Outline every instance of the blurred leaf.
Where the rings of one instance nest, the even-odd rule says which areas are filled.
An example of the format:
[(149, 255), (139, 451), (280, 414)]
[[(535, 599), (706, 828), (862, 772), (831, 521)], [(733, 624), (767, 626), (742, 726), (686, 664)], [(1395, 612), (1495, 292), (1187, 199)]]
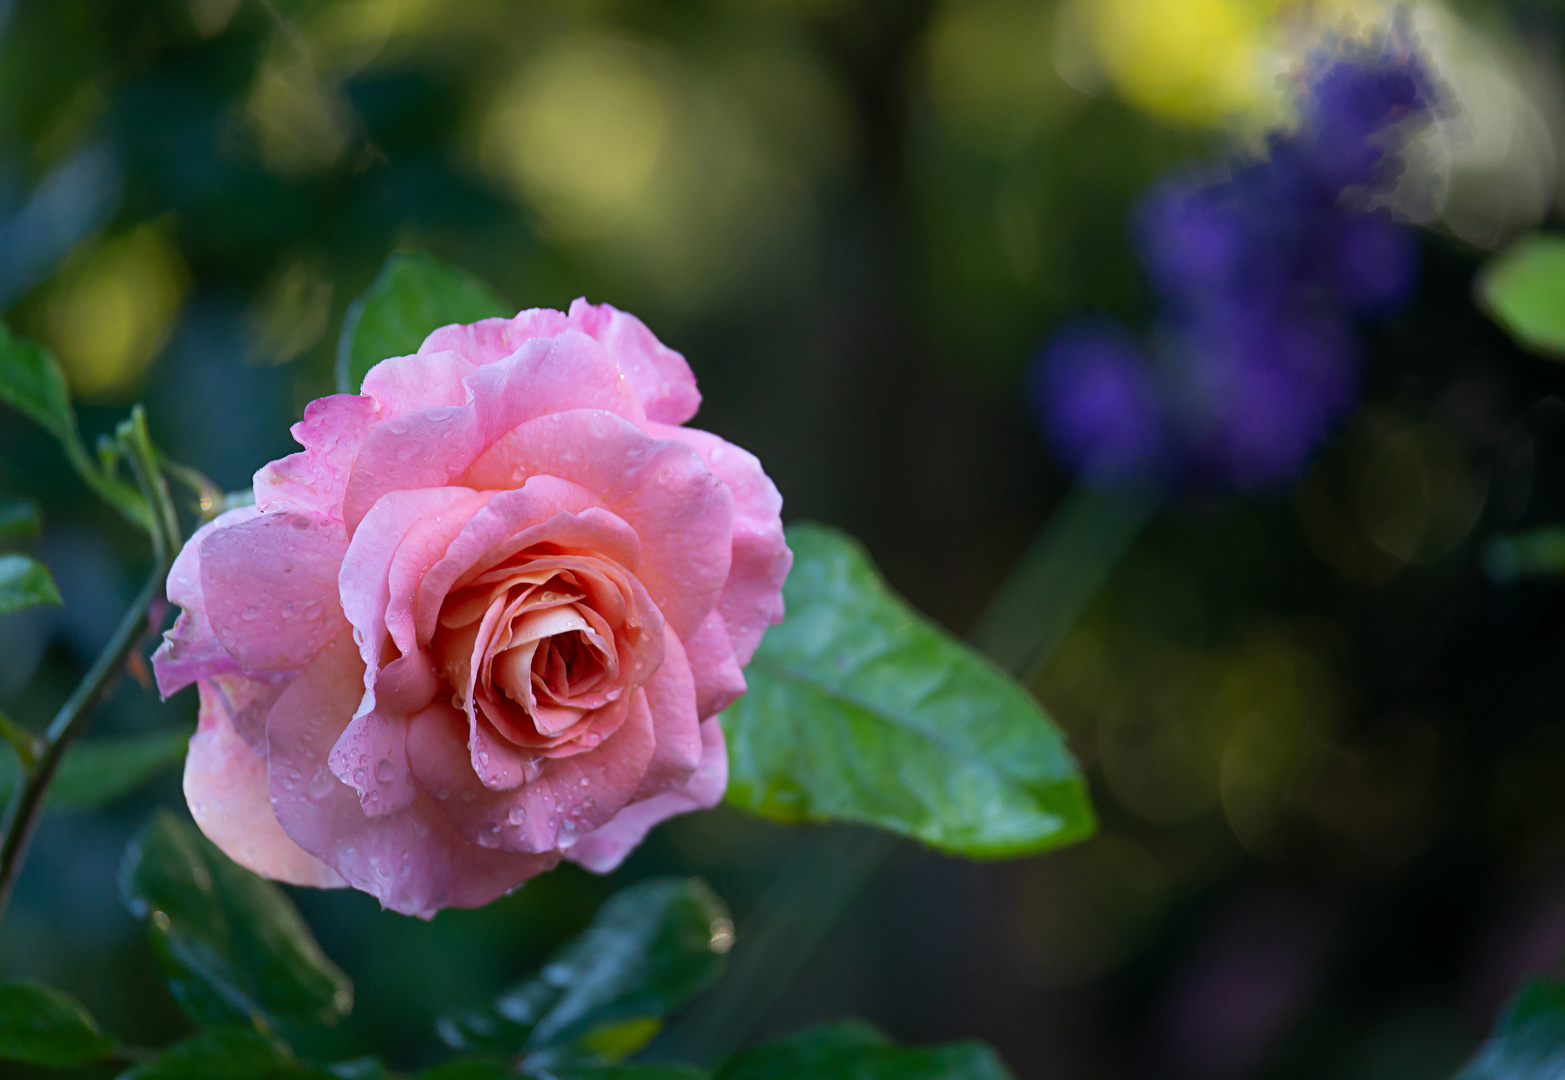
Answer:
[(26, 555), (13, 553), (0, 556), (0, 615), (44, 604), (62, 605), (62, 601), (48, 569), (41, 563)]
[(465, 272), (422, 255), (398, 253), (391, 255), (370, 288), (350, 305), (345, 317), (337, 353), (337, 378), (339, 393), (357, 393), (368, 370), (383, 359), (414, 354), (430, 332), (446, 325), (515, 314), (515, 308), (507, 304), (485, 284)]
[(933, 1048), (901, 1049), (875, 1029), (863, 1023), (851, 1021), (814, 1028), (734, 1055), (715, 1072), (714, 1080), (920, 1080), (1009, 1080), (1011, 1075), (992, 1049), (978, 1042), (961, 1042)]
[(794, 525), (787, 532), (796, 560), (784, 589), (788, 617), (767, 633), (746, 672), (750, 690), (722, 715), (730, 761), (729, 803), (783, 822), (842, 820), (871, 824), (916, 838), (932, 846), (972, 857), (1005, 857), (1039, 852), (1086, 837), (1095, 825), (1083, 778), (1057, 729), (1025, 690), (983, 657), (925, 619), (889, 590), (860, 546), (845, 534), (816, 525)]
[(128, 848), (121, 870), (121, 892), (133, 916), (150, 919), (149, 935), (173, 996), (197, 1024), (214, 1025), (234, 1022), (262, 1026), (279, 1017), (330, 1024), (352, 1009), (352, 991), (347, 977), (324, 956), (306, 924), (282, 889), (232, 862), (185, 820), (166, 810), (159, 811)]
[(536, 1076), (541, 1080), (706, 1080), (711, 1075), (705, 1071), (688, 1066), (674, 1065), (654, 1065), (601, 1064), (577, 1066), (552, 1067), (545, 1071), (534, 1072), (524, 1068), (523, 1075)]
[[(48, 794), (47, 808), (57, 810), (90, 810), (103, 806), (135, 791), (160, 773), (183, 762), (192, 730), (188, 725), (177, 725), (148, 733), (92, 739), (76, 744), (68, 750)], [(20, 768), (14, 754), (0, 746), (0, 805), (7, 801), (19, 778)]]
[(1536, 234), (1516, 243), (1485, 266), (1477, 279), (1476, 289), (1481, 305), (1520, 344), (1537, 352), (1565, 357), (1565, 236)]
[(1482, 558), (1482, 566), (1487, 576), (1496, 584), (1507, 585), (1523, 577), (1558, 576), (1565, 573), (1565, 526), (1554, 525), (1542, 527), (1511, 535), (1494, 537), (1485, 547)]
[(76, 1065), (103, 1057), (114, 1049), (115, 1041), (102, 1033), (96, 1022), (81, 1004), (59, 990), (34, 982), (0, 984), (0, 1059), (57, 1067)]
[[(731, 929), (727, 909), (700, 879), (660, 879), (647, 880), (620, 892), (606, 902), (583, 933), (556, 952), (538, 974), (499, 997), (491, 1009), (443, 1017), (436, 1025), (442, 1039), (455, 1049), (508, 1057), (572, 1043), (602, 1058), (632, 1052), (654, 1034), (661, 1019), (719, 976), (726, 958), (713, 948), (714, 928)], [(637, 1029), (641, 1041), (614, 1040)], [(648, 1021), (636, 1029), (626, 1021)]]
[(487, 1058), (461, 1058), (432, 1067), (418, 1074), (415, 1080), (513, 1080), (518, 1075), (504, 1060)]
[(20, 411), (51, 432), (58, 440), (68, 445), (80, 443), (63, 373), (52, 356), (36, 342), (14, 336), (0, 324), (0, 400)]
[(177, 1043), (163, 1051), (156, 1059), (139, 1064), (121, 1075), (117, 1080), (275, 1080), (333, 1080), (334, 1074), (299, 1062), (281, 1042), (251, 1027), (211, 1029)]
[(331, 1064), (326, 1067), (327, 1071), (338, 1080), (386, 1080), (392, 1076), (383, 1063), (373, 1056), (367, 1056)]
[(41, 520), (38, 507), (33, 501), (26, 499), (0, 499), (0, 536), (37, 536), (41, 527)]
[(1556, 1080), (1565, 1074), (1565, 982), (1541, 978), (1526, 984), (1508, 1007), (1491, 1035), (1468, 1065), (1458, 1075), (1457, 1080)]

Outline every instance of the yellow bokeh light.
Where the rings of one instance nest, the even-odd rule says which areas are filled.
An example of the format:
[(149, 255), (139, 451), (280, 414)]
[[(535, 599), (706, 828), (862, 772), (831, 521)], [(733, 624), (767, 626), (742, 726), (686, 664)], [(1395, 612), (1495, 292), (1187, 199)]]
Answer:
[(165, 222), (148, 222), (114, 239), (97, 244), (73, 257), (58, 276), (44, 288), (37, 311), (38, 332), (63, 364), (74, 392), (87, 398), (108, 396), (135, 383), (172, 330), (189, 281), (186, 267)]

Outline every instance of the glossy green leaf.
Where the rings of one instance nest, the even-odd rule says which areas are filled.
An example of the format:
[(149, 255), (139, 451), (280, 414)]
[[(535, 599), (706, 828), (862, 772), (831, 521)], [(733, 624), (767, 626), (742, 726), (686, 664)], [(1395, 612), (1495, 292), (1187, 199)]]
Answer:
[(1542, 353), (1565, 357), (1565, 235), (1536, 234), (1520, 241), (1488, 263), (1477, 278), (1476, 291), (1481, 304), (1496, 321), (1523, 346)]
[(62, 601), (49, 571), (43, 564), (25, 554), (9, 553), (0, 556), (0, 615), (44, 604), (61, 605)]
[(79, 442), (78, 431), (63, 373), (52, 356), (36, 342), (14, 336), (0, 324), (0, 401), (23, 413), (48, 430), (63, 443)]
[(114, 1040), (104, 1035), (93, 1018), (81, 1004), (59, 990), (34, 982), (0, 983), (0, 1059), (56, 1067), (75, 1065), (102, 1058), (115, 1048)]
[(233, 1027), (208, 1030), (172, 1045), (151, 1061), (141, 1063), (121, 1075), (117, 1080), (333, 1080), (334, 1073), (300, 1063), (280, 1041), (251, 1027)]
[[(436, 1026), (442, 1038), (455, 1049), (501, 1056), (574, 1045), (594, 1058), (612, 1058), (636, 1049), (657, 1031), (657, 1022), (720, 975), (733, 928), (725, 906), (700, 879), (663, 879), (647, 880), (618, 893), (603, 905), (585, 932), (558, 950), (538, 974), (499, 997), (491, 1008), (443, 1017)], [(640, 1022), (639, 1039), (622, 1038)]]
[(41, 527), (41, 519), (39, 509), (33, 501), (26, 499), (0, 499), (0, 537), (19, 536), (37, 536)]
[(964, 1042), (929, 1048), (899, 1048), (874, 1028), (858, 1022), (847, 1022), (814, 1028), (734, 1055), (715, 1072), (714, 1080), (920, 1080), (1010, 1080), (1011, 1075), (992, 1049), (980, 1043)]
[(515, 314), (517, 308), (507, 304), (485, 284), (468, 274), (423, 255), (398, 253), (391, 256), (369, 289), (348, 308), (339, 342), (337, 358), (338, 391), (357, 394), (365, 374), (381, 360), (415, 353), (427, 334), (441, 326)]
[(730, 761), (729, 803), (782, 822), (842, 820), (870, 824), (915, 838), (937, 848), (973, 857), (1005, 857), (1039, 852), (1084, 838), (1095, 828), (1086, 785), (1060, 733), (1024, 688), (980, 655), (927, 620), (889, 590), (858, 543), (838, 531), (807, 523), (787, 530), (796, 561), (784, 589), (788, 617), (768, 631), (745, 674), (750, 690), (722, 715)]
[(352, 1008), (351, 983), (324, 955), (290, 899), (280, 888), (230, 861), (189, 822), (164, 809), (153, 818), (128, 848), (121, 872), (121, 893), (134, 916), (149, 919), (149, 931), (156, 955), (174, 998), (198, 1024), (236, 1023), (262, 1026), (283, 1018), (330, 1024)]
[(1565, 982), (1539, 978), (1525, 985), (1509, 1006), (1491, 1035), (1468, 1065), (1458, 1075), (1457, 1080), (1558, 1080), (1565, 1075)]
[[(90, 739), (75, 745), (67, 752), (48, 794), (48, 808), (52, 810), (91, 810), (108, 804), (133, 792), (160, 774), (183, 762), (193, 729), (184, 725), (177, 725), (147, 733)], [(19, 779), (20, 766), (9, 747), (0, 744), (0, 804), (4, 804)]]

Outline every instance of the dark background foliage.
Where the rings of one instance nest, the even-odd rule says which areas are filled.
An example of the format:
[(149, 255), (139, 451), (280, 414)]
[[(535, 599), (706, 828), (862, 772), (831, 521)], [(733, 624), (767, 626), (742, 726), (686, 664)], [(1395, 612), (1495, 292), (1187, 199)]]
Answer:
[[(1090, 308), (1146, 325), (1150, 305), (1125, 222), (1137, 194), (1164, 170), (1226, 144), (1043, 78), (1035, 115), (953, 121), (939, 47), (964, 5), (866, 0), (545, 3), (282, 0), (20, 0), (0, 10), (0, 298), (11, 326), (49, 341), (68, 366), (90, 431), (142, 397), (159, 444), (231, 489), (291, 445), (285, 430), (309, 399), (330, 391), (337, 326), (391, 249), (425, 250), (471, 270), (519, 306), (563, 306), (580, 293), (634, 311), (692, 362), (706, 399), (697, 422), (758, 453), (786, 498), (786, 517), (824, 520), (861, 536), (898, 590), (949, 628), (962, 633), (1069, 484), (1029, 422), (1022, 371), (1041, 338), (1065, 316)], [(1371, 340), (1361, 404), (1297, 488), (1248, 497), (1190, 497), (1165, 511), (1034, 686), (1088, 768), (1103, 827), (1090, 843), (1036, 860), (976, 865), (904, 847), (766, 1019), (766, 1034), (852, 1013), (909, 1042), (984, 1037), (1022, 1078), (1444, 1077), (1474, 1045), (1508, 992), (1565, 950), (1565, 744), (1559, 587), (1546, 581), (1496, 587), (1479, 568), (1488, 538), (1565, 515), (1565, 373), (1513, 347), (1470, 303), (1478, 248), (1429, 232), (1418, 299)], [(486, 1000), (583, 925), (614, 886), (665, 871), (704, 874), (742, 918), (797, 837), (725, 808), (664, 826), (610, 883), (566, 867), (479, 912), (444, 912), (428, 925), (381, 912), (360, 893), (297, 893), (327, 952), (355, 979), (358, 1006), (321, 1052), (376, 1052), (403, 1066), (437, 1057), (436, 1012)], [(67, 987), (131, 1042), (160, 1043), (184, 1029), (113, 883), (125, 839), (179, 788), (172, 777), (104, 811), (48, 818), (0, 934), (0, 971)], [(0, 418), (0, 489), (40, 501), (47, 528), (32, 550), (52, 568), (66, 604), (0, 619), (0, 706), (32, 722), (48, 714), (111, 631), (146, 553), (88, 498), (45, 437), (10, 415)], [(193, 693), (168, 702), (124, 679), (93, 730), (127, 733), (194, 716)], [(1551, 7), (1512, 10), (1549, 57), (1558, 53)], [(1044, 42), (988, 59), (998, 70), (1048, 68)], [(1049, 3), (1010, 5), (1048, 23)]]

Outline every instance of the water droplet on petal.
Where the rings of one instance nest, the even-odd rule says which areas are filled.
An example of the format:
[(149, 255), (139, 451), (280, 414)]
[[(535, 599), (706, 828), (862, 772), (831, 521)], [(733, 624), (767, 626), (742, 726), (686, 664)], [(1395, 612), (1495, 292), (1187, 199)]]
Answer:
[(253, 605), (249, 605), (244, 608), (241, 613), (242, 619), (246, 621), (251, 621), (258, 617), (259, 612), (257, 607)]
[(423, 444), (417, 441), (410, 441), (399, 445), (394, 455), (398, 461), (406, 462), (411, 460), (423, 452)]
[(522, 806), (518, 805), (512, 807), (509, 811), (507, 817), (508, 822), (512, 825), (518, 826), (524, 823), (525, 817), (525, 810)]
[(338, 784), (337, 778), (324, 766), (319, 766), (306, 787), (306, 794), (313, 800), (320, 800), (331, 794)]
[(394, 778), (395, 772), (392, 762), (388, 759), (382, 759), (377, 764), (375, 768), (375, 775), (378, 781), (382, 783), (389, 783)]
[(295, 616), (296, 605), (291, 601), (284, 604), (281, 610), (282, 617), (285, 619), (291, 619)]
[(584, 775), (580, 781), (580, 786), (585, 788), (590, 785), (590, 778)]
[(436, 793), (438, 799), (442, 801), (449, 799), (451, 793), (449, 787), (441, 786)]
[(463, 803), (472, 803), (476, 797), (476, 793), (469, 789), (467, 789), (460, 792), (459, 797)]
[(368, 782), (368, 771), (361, 767), (354, 770), (352, 774), (353, 781), (356, 786), (360, 788), (366, 787)]

